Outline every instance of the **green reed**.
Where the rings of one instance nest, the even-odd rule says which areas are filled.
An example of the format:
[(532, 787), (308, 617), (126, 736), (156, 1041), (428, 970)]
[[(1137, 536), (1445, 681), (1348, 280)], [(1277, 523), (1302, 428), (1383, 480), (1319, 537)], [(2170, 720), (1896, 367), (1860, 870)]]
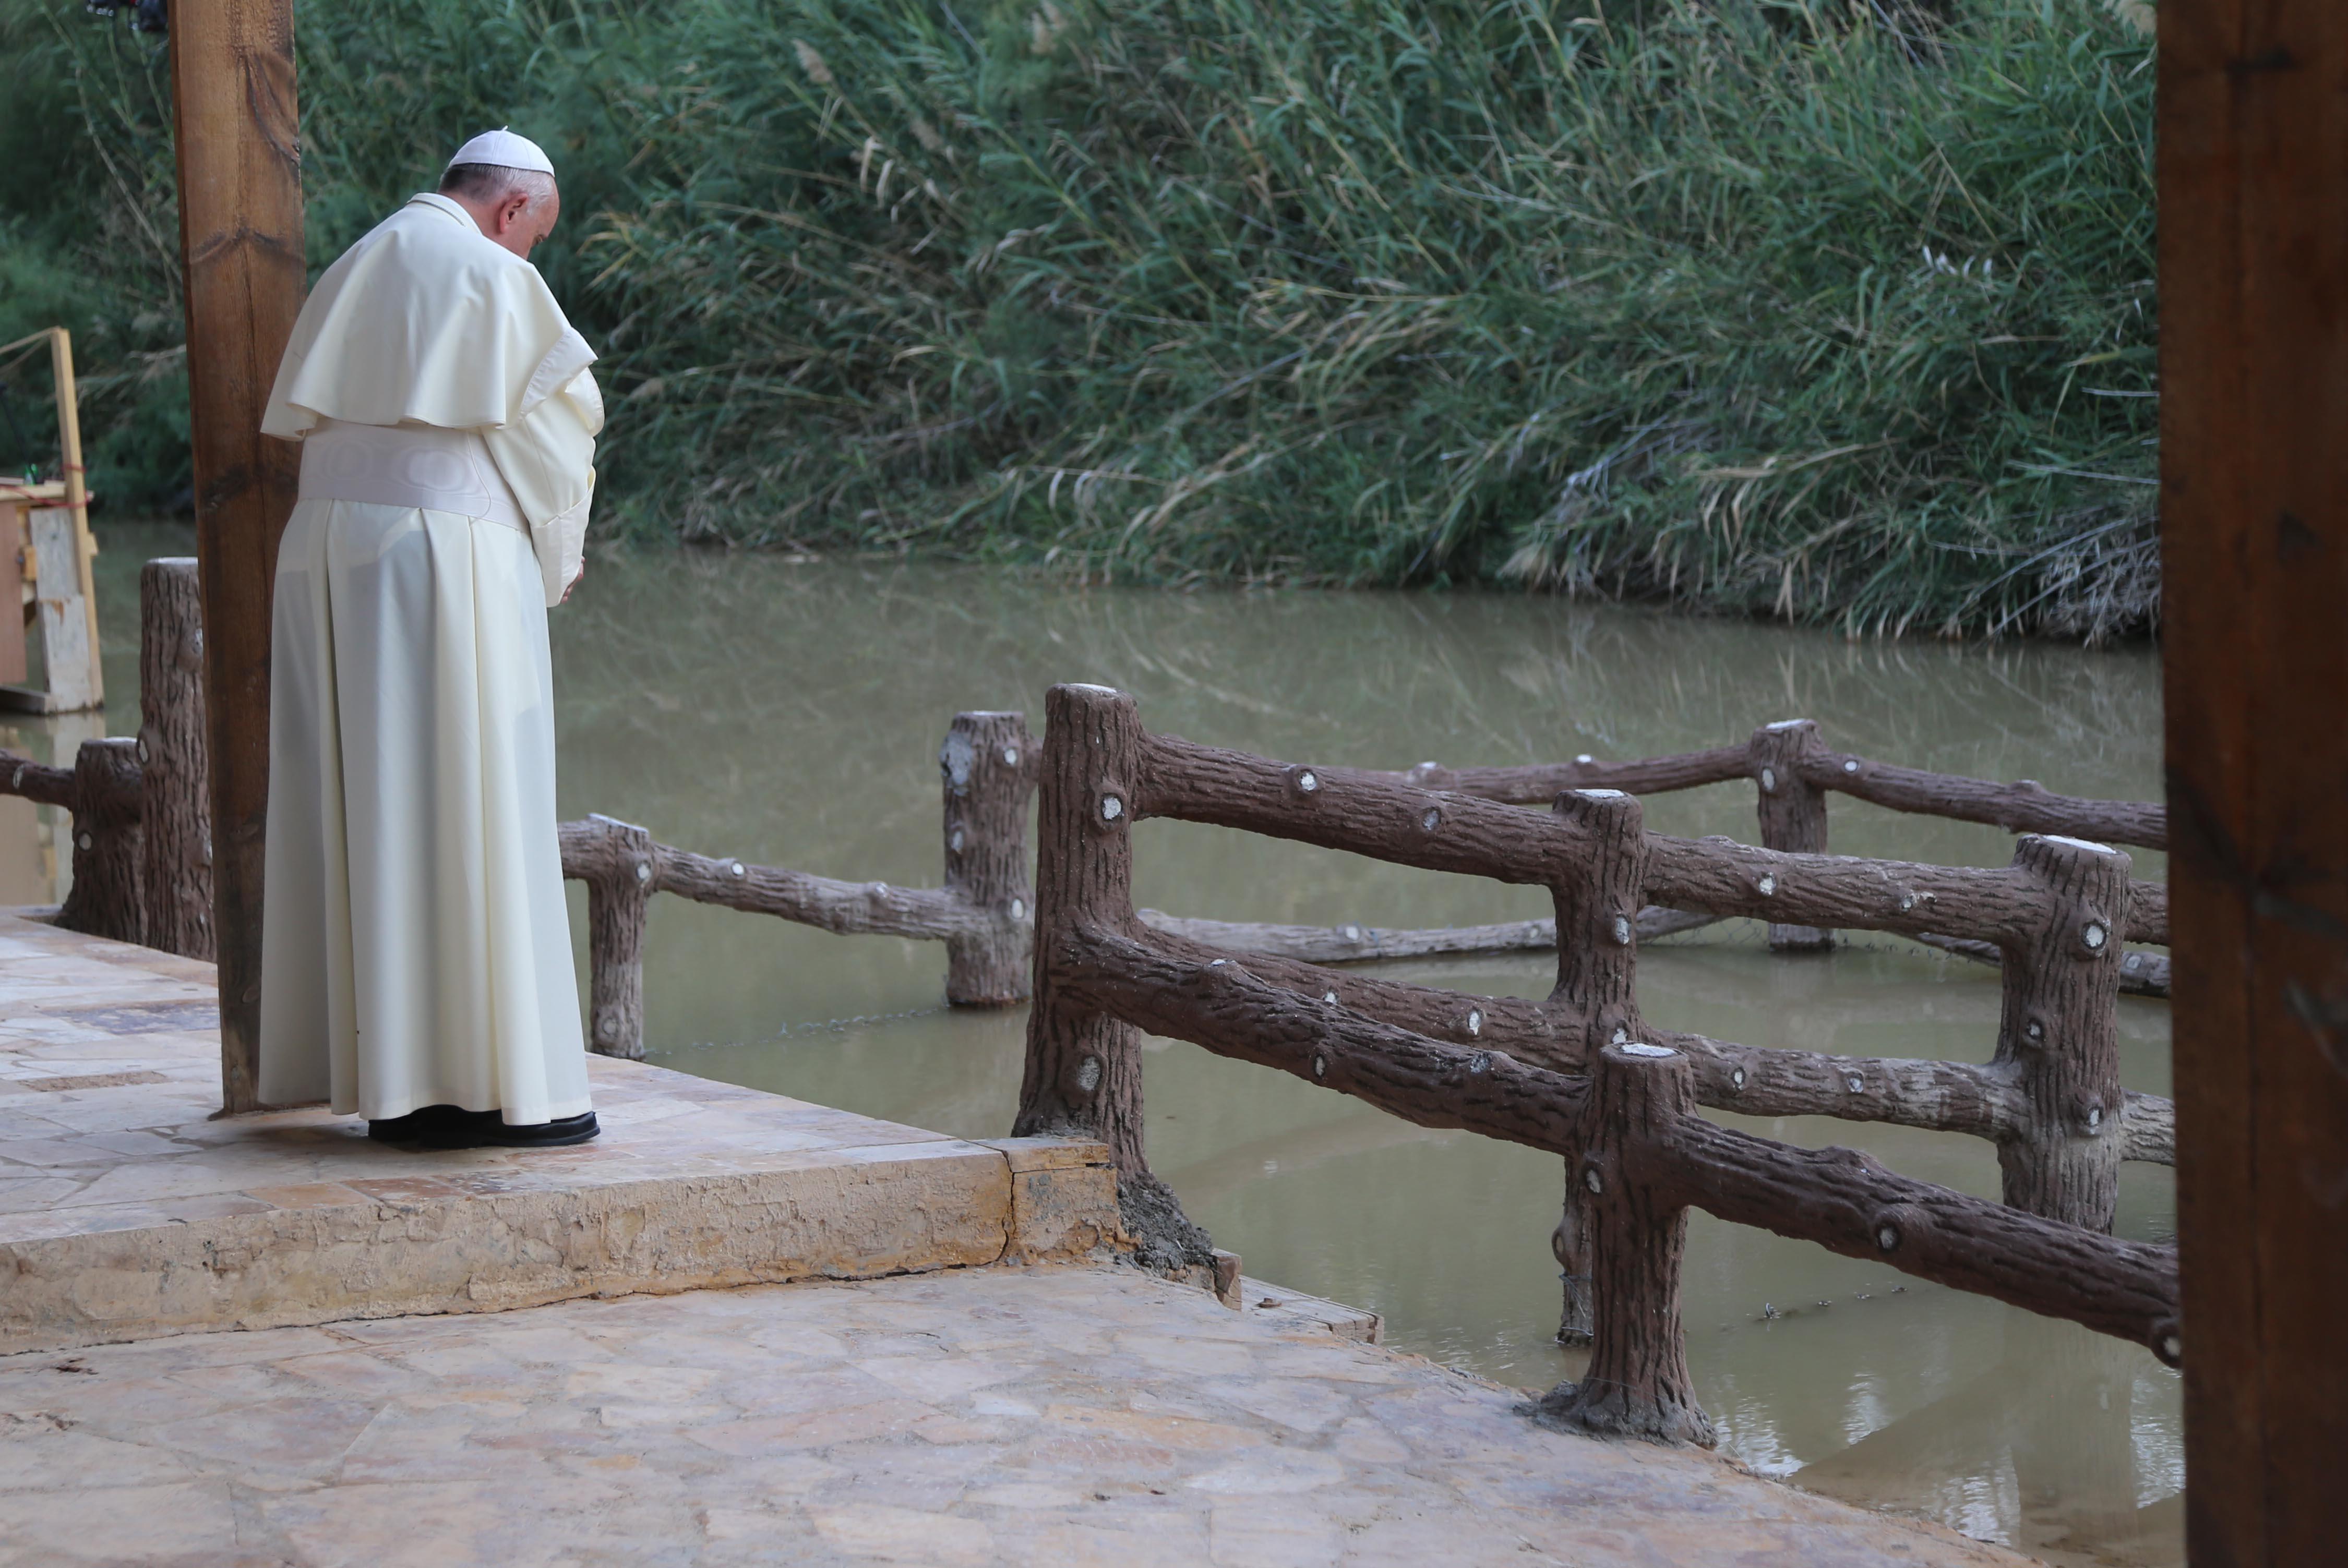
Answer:
[[(1956, 0), (1952, 7), (1751, 1), (1025, 0), (711, 0), (660, 7), (637, 0), (409, 0), (341, 8), (307, 0), (299, 31), (312, 260), (322, 264), (431, 171), (460, 134), (505, 120), (547, 142), (565, 169), (566, 221), (546, 269), (607, 358), (607, 512), (644, 535), (1010, 559), (1126, 581), (1506, 582), (1888, 630), (2112, 634), (2149, 626), (2157, 596), (2150, 51), (2141, 6), (2116, 17), (2098, 0)], [(125, 320), (168, 306), (170, 282), (99, 208), (129, 200), (88, 178), (95, 149), (169, 177), (167, 138), (137, 133), (139, 67), (53, 0), (6, 0), (16, 36), (43, 37), (80, 118), (65, 169), (92, 231), (67, 233), (75, 270), (105, 267)], [(124, 328), (102, 396), (133, 413), (169, 395), (123, 355), (166, 351)]]

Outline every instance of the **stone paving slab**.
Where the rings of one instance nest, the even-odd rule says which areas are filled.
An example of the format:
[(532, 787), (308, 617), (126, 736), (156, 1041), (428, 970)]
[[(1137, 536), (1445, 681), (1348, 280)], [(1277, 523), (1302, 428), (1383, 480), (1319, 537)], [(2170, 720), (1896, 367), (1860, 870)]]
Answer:
[(219, 1119), (219, 1044), (211, 967), (0, 912), (0, 1352), (76, 1346), (203, 1329), (271, 1327), (397, 1314), (496, 1309), (590, 1295), (896, 1272), (1080, 1255), (1117, 1238), (1113, 1176), (1100, 1145), (1027, 1140), (977, 1143), (636, 1063), (589, 1058), (602, 1137), (572, 1149), (417, 1151), (370, 1143), (362, 1121), (314, 1108)]
[(2025, 1560), (1941, 1530), (1792, 1491), (1705, 1453), (1550, 1433), (1514, 1412), (1521, 1395), (1305, 1324), (1226, 1310), (1207, 1295), (1126, 1268), (1059, 1266), (572, 1302), (515, 1312), (197, 1336), (80, 1351), (0, 1357), (0, 1564), (178, 1563), (430, 1565), (860, 1563), (988, 1564), (1576, 1564), (1576, 1568), (2014, 1564)]

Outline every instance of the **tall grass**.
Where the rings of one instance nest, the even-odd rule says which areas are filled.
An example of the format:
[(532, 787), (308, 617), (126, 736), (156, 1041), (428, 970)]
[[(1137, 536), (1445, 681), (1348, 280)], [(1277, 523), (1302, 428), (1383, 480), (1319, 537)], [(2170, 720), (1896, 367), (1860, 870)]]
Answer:
[[(412, 0), (337, 8), (311, 1), (299, 13), (312, 253), (322, 263), (429, 173), (461, 133), (510, 119), (556, 150), (570, 216), (548, 271), (608, 358), (611, 492), (635, 528), (694, 538), (911, 550), (1025, 560), (1127, 580), (1503, 581), (1890, 630), (2120, 632), (2149, 624), (2156, 584), (2149, 44), (2098, 0), (1957, 0), (1944, 9), (1697, 0), (707, 0), (675, 7), (629, 0)], [(84, 84), (105, 76), (87, 26), (50, 24)], [(118, 136), (87, 109), (81, 146)]]

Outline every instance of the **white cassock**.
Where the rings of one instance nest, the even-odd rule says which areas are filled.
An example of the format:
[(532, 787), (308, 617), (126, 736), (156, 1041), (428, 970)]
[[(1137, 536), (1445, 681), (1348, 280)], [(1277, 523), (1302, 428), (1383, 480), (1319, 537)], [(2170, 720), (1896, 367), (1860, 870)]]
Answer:
[(602, 412), (587, 344), (569, 324), (534, 266), (489, 240), (456, 201), (425, 193), (372, 231), (324, 272), (296, 323), (262, 428), (304, 444), (300, 498), (283, 539), (275, 579), (259, 1094), (269, 1104), (329, 1101), (335, 1112), (386, 1121), (432, 1104), (499, 1112), (510, 1125), (559, 1121), (591, 1110), (557, 835), (548, 611), (578, 574)]

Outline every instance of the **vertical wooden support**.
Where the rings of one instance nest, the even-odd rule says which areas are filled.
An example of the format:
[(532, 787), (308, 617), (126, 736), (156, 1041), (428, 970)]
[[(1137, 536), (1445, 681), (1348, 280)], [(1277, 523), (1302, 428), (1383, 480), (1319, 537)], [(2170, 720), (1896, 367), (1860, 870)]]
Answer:
[(598, 815), (587, 819), (598, 836), (587, 876), (591, 989), (588, 1045), (596, 1053), (632, 1060), (641, 1059), (644, 1051), (643, 953), (650, 897), (655, 887), (657, 846), (646, 828)]
[(2028, 1124), (1998, 1142), (2004, 1202), (2029, 1212), (2106, 1233), (2112, 1229), (2124, 1144), (2124, 1091), (2120, 1083), (2116, 1011), (2129, 895), (2130, 856), (2106, 846), (2065, 837), (2033, 835), (2018, 840), (2013, 865), (2029, 875), (2043, 892), (2043, 910), (2032, 940), (2004, 951), (2003, 1010), (1995, 1062), (2015, 1076), (2028, 1110)]
[(145, 844), (145, 939), (148, 946), (207, 961), (214, 957), (210, 793), (204, 697), (201, 607), (196, 560), (186, 558), (150, 559), (141, 569), (140, 725), (138, 742)]
[(233, 1112), (256, 1107), (263, 850), (267, 800), (271, 597), (277, 543), (295, 500), (298, 449), (260, 435), (261, 415), (304, 295), (304, 262), (294, 62), (292, 0), (177, 0), (170, 11), (171, 74), (185, 298), (194, 488), (202, 595), (214, 851), (214, 936), (219, 966), (224, 1108)]
[(94, 637), (94, 610), (83, 580), (88, 566), (76, 526), (76, 513), (65, 507), (34, 509), (30, 514), (31, 557), (35, 564), (36, 606), (43, 641), (46, 690), (37, 710), (46, 712), (78, 712), (103, 705), (103, 695), (97, 675), (98, 662)]
[(1022, 712), (964, 712), (954, 717), (940, 753), (943, 797), (945, 887), (973, 907), (995, 917), (994, 923), (978, 932), (948, 938), (947, 1000), (953, 1005), (1004, 1005), (1025, 999), (1029, 992), (1029, 952), (1034, 917), (1026, 839), (1027, 807), (1036, 772), (1034, 746)]
[(134, 944), (144, 942), (142, 879), (144, 855), (137, 742), (129, 737), (84, 741), (76, 758), (73, 784), (73, 885), (57, 920), (59, 927)]
[(1038, 838), (1032, 996), (1024, 1078), (1014, 1136), (1076, 1135), (1107, 1143), (1116, 1166), (1122, 1223), (1144, 1264), (1167, 1274), (1200, 1271), (1211, 1282), (1217, 1260), (1210, 1238), (1184, 1214), (1177, 1196), (1145, 1163), (1139, 1030), (1065, 994), (1052, 978), (1052, 955), (1057, 938), (1088, 926), (1131, 932), (1139, 927), (1131, 904), (1131, 825), (1142, 810), (1143, 731), (1133, 698), (1107, 687), (1063, 684), (1050, 689), (1039, 771)]
[[(74, 536), (74, 578), (84, 618), (85, 671), (78, 679), (84, 692), (83, 707), (103, 707), (105, 697), (94, 579), (95, 540), (88, 528), (86, 483), (78, 422), (77, 390), (69, 330), (58, 327), (52, 329), (51, 350), (54, 394), (59, 430), (61, 475)], [(58, 674), (53, 659), (48, 675), (52, 691), (57, 690)]]
[[(1756, 786), (1761, 845), (1767, 848), (1790, 852), (1824, 854), (1828, 844), (1826, 794), (1803, 777), (1799, 764), (1807, 753), (1824, 750), (1816, 723), (1807, 718), (1772, 723), (1755, 731), (1747, 743), (1748, 771)], [(1768, 927), (1768, 945), (1776, 951), (1814, 951), (1832, 949), (1835, 933), (1810, 927), (1771, 923)]]
[(1592, 1055), (1583, 1154), (1573, 1165), (1574, 1179), (1590, 1198), (1590, 1245), (1597, 1312), (1590, 1365), (1581, 1381), (1560, 1386), (1538, 1403), (1541, 1414), (1559, 1424), (1599, 1434), (1713, 1446), (1715, 1430), (1696, 1400), (1685, 1358), (1678, 1291), (1687, 1228), (1686, 1208), (1649, 1178), (1663, 1160), (1649, 1153), (1669, 1144), (1675, 1124), (1696, 1114), (1694, 1065), (1678, 1050), (1632, 1040), (1603, 1046)]
[[(1635, 921), (1643, 902), (1645, 848), (1642, 807), (1636, 799), (1618, 790), (1594, 789), (1565, 792), (1553, 804), (1553, 814), (1586, 833), (1590, 846), (1574, 866), (1570, 880), (1553, 888), (1558, 948), (1558, 979), (1551, 1001), (1588, 1022), (1587, 1047), (1593, 1054), (1606, 1044), (1633, 1040), (1641, 1033), (1635, 989)], [(1591, 1343), (1595, 1312), (1590, 1254), (1592, 1201), (1569, 1163), (1561, 1219), (1550, 1243), (1560, 1269), (1563, 1297), (1558, 1339), (1570, 1346)]]
[(2348, 357), (2348, 12), (2339, 0), (2171, 0), (2159, 7), (2160, 507), (2179, 1238), (2182, 1255), (2188, 1553), (2196, 1565), (2333, 1563), (2341, 1556), (2340, 1457), (2348, 1450), (2348, 727), (2341, 719), (2348, 681), (2348, 449), (2340, 438)]
[(1138, 1030), (1064, 994), (1051, 977), (1052, 947), (1057, 936), (1090, 925), (1121, 931), (1132, 927), (1130, 828), (1137, 814), (1143, 733), (1134, 699), (1107, 687), (1062, 684), (1049, 690), (1040, 774), (1035, 954), (1025, 1076), (1014, 1136), (1073, 1134), (1107, 1143), (1121, 1176), (1145, 1174)]

